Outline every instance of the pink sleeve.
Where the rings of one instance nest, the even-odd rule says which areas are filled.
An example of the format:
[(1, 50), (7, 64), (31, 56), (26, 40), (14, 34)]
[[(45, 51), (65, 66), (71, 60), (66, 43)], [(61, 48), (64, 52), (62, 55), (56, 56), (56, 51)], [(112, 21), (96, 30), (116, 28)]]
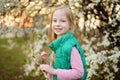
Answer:
[(66, 70), (67, 69), (62, 70), (64, 69), (57, 69), (57, 74), (58, 80), (74, 80), (82, 77), (84, 72), (83, 66), (82, 62), (81, 57), (79, 54), (78, 50), (74, 47), (73, 46), (71, 53), (71, 63), (70, 61), (72, 69)]

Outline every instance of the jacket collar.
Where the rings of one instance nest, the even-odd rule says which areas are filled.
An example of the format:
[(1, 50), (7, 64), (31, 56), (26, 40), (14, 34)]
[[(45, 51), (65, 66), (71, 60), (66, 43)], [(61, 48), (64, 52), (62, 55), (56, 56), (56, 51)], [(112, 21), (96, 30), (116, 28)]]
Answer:
[(64, 44), (64, 42), (65, 42), (71, 38), (73, 37), (73, 33), (72, 32), (69, 32), (65, 33), (65, 34), (61, 36), (57, 39), (50, 43), (49, 46), (53, 51), (56, 51), (57, 49), (58, 48)]

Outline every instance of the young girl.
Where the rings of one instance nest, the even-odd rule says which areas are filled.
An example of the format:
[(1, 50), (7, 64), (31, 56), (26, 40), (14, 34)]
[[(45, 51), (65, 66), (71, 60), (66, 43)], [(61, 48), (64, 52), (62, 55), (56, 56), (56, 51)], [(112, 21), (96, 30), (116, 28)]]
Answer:
[(52, 41), (49, 45), (49, 46), (51, 50), (49, 55), (45, 52), (41, 52), (41, 55), (44, 60), (48, 59), (47, 58), (47, 55), (50, 59), (50, 64), (43, 64), (40, 66), (41, 70), (47, 72), (49, 75), (49, 79), (52, 80), (86, 80), (86, 73), (87, 75), (86, 68), (86, 63), (84, 55), (78, 41), (76, 39), (72, 31), (74, 26), (73, 15), (71, 11), (68, 7), (57, 7), (52, 14), (51, 26), (50, 27), (52, 32), (50, 37), (52, 38), (51, 41)]

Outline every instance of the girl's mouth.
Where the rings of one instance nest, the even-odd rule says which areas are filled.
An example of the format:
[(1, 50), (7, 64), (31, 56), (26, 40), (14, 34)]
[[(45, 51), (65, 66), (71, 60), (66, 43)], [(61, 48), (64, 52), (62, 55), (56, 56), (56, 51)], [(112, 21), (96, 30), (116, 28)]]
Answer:
[(55, 31), (60, 32), (62, 29), (63, 28), (55, 28)]

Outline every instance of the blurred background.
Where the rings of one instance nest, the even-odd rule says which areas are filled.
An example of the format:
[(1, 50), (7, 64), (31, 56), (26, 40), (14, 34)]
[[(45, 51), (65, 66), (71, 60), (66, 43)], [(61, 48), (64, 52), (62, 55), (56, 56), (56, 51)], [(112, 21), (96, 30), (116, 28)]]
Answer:
[(41, 60), (40, 55), (40, 51), (44, 50), (48, 51), (48, 38), (47, 36), (50, 22), (50, 18), (52, 10), (57, 6), (62, 5), (68, 5), (71, 9), (74, 15), (76, 24), (75, 29), (75, 34), (80, 43), (82, 48), (84, 52), (87, 63), (87, 80), (120, 80), (120, 1), (118, 0), (0, 0), (0, 80), (45, 80), (43, 73), (41, 72), (38, 65), (45, 62)]

